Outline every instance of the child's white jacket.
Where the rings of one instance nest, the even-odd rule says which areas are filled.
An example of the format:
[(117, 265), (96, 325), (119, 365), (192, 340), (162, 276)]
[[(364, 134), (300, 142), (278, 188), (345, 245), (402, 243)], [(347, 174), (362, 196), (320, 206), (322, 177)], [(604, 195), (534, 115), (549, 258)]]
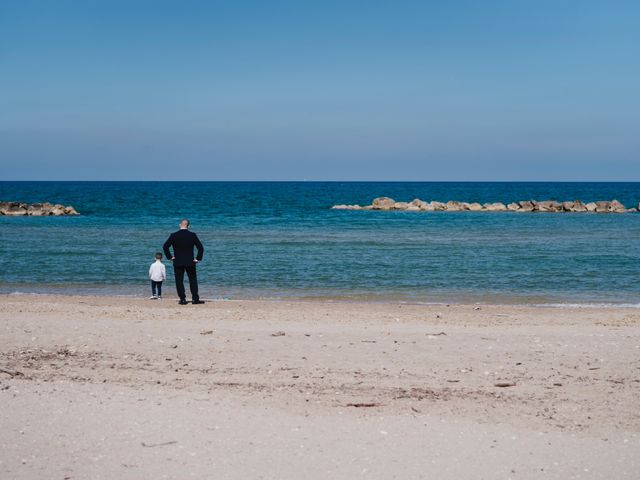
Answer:
[(153, 281), (157, 281), (157, 282), (166, 280), (166, 270), (165, 265), (161, 262), (157, 261), (150, 265), (149, 274), (149, 278)]

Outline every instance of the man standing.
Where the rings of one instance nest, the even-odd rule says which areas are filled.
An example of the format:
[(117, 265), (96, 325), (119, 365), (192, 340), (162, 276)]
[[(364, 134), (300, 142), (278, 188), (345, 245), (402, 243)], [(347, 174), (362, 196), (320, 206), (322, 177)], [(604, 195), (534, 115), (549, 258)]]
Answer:
[[(174, 271), (177, 292), (180, 299), (179, 305), (187, 305), (184, 284), (184, 274), (186, 270), (189, 281), (189, 284), (192, 297), (192, 304), (200, 304), (205, 303), (199, 300), (196, 270), (196, 264), (202, 260), (204, 248), (202, 244), (195, 233), (189, 231), (189, 220), (183, 219), (180, 223), (180, 230), (172, 233), (164, 244), (163, 248), (166, 258), (172, 259)], [(197, 247), (197, 255), (194, 259), (194, 247)], [(173, 247), (173, 254), (172, 254), (169, 247)]]

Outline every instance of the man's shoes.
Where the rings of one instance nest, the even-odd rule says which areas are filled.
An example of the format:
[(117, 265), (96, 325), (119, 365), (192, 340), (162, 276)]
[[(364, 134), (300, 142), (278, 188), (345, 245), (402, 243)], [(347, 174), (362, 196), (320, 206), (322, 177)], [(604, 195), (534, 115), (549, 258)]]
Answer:
[(149, 300), (154, 300), (158, 299), (158, 297), (154, 295), (150, 297), (149, 296)]
[(180, 305), (186, 305), (189, 303), (184, 299), (179, 299), (181, 300), (177, 303)]
[(205, 302), (198, 299), (199, 300), (194, 300), (193, 299), (192, 304), (204, 304)]

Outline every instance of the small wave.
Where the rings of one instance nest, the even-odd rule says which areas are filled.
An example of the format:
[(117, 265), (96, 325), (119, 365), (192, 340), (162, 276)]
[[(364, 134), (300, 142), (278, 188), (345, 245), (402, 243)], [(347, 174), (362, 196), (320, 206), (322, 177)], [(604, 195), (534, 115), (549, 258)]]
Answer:
[(35, 292), (17, 291), (13, 291), (8, 293), (8, 295), (15, 296), (49, 296), (53, 294), (51, 293), (39, 293)]
[(60, 291), (39, 292), (23, 291), (14, 291), (6, 293), (0, 293), (0, 295), (17, 296), (64, 296), (97, 297), (106, 297), (141, 298), (146, 296), (143, 294), (128, 294), (106, 293), (96, 293)]
[(640, 303), (543, 303), (539, 304), (525, 304), (521, 306), (541, 307), (562, 308), (640, 308)]

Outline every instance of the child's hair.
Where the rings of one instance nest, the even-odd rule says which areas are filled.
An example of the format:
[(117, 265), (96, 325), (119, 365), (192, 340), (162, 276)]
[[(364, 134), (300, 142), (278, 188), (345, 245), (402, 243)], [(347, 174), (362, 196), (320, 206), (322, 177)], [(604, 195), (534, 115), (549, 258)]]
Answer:
[(161, 252), (156, 252), (155, 254), (155, 258), (158, 259), (162, 259), (163, 256)]

